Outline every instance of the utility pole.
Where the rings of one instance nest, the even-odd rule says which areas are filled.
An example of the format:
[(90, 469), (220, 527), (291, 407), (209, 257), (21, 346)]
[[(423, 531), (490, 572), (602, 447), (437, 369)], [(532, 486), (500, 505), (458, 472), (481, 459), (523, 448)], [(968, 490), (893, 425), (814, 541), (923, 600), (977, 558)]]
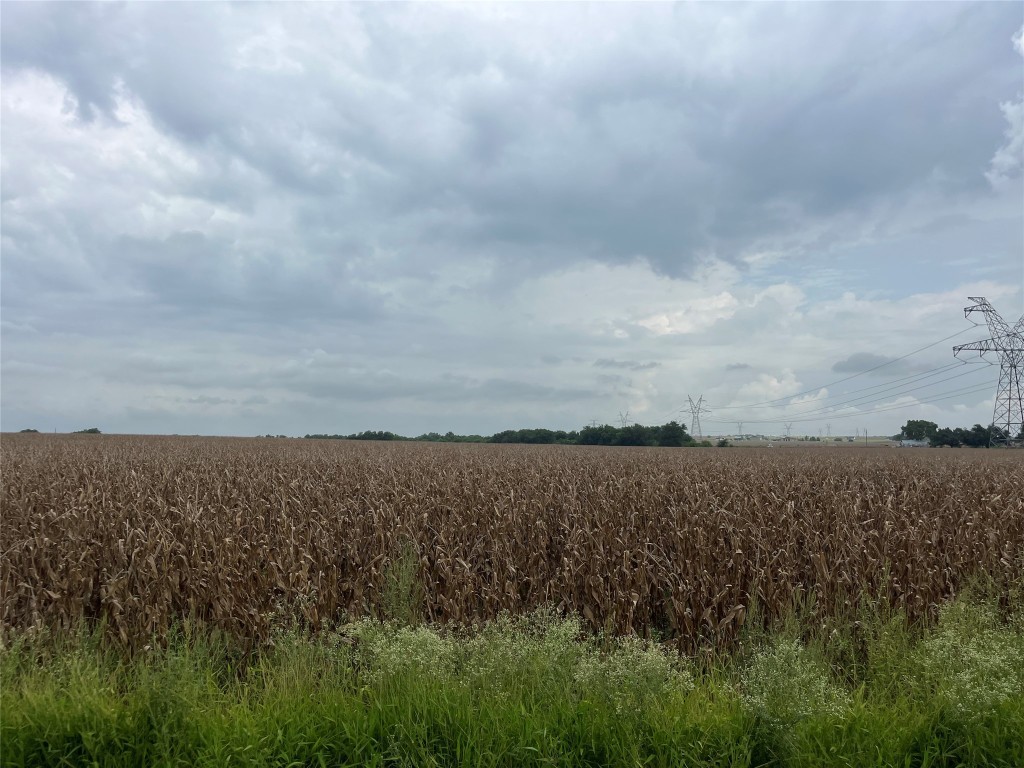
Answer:
[(994, 356), (999, 360), (1000, 370), (995, 399), (989, 445), (1012, 447), (1024, 445), (1024, 366), (1024, 316), (1011, 328), (984, 297), (968, 297), (974, 304), (964, 308), (965, 315), (969, 320), (972, 313), (979, 312), (983, 314), (991, 336), (987, 339), (956, 346), (952, 349), (959, 360), (962, 354), (970, 352), (977, 353), (972, 359), (993, 363), (989, 356)]
[(690, 434), (698, 437), (702, 437), (702, 429), (700, 419), (702, 413), (708, 413), (712, 412), (703, 405), (703, 394), (695, 402), (692, 397), (687, 396), (691, 418), (691, 423)]
[(743, 437), (743, 423), (744, 422), (741, 421), (737, 422), (737, 433), (738, 438), (742, 439)]
[(596, 428), (598, 425), (597, 421), (598, 420), (595, 419), (591, 420), (590, 425), (592, 428)]
[(831, 423), (827, 424), (827, 437), (830, 439), (832, 435), (831, 430)]
[(784, 429), (785, 427), (786, 436), (786, 440), (789, 441), (790, 439), (792, 427), (792, 423), (786, 423)]

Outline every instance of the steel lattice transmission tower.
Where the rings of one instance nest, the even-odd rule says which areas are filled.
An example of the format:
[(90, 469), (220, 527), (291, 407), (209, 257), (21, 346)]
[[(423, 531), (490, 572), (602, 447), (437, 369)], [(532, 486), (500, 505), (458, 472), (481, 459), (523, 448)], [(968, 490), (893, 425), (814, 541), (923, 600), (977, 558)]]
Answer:
[(700, 421), (700, 415), (712, 412), (703, 405), (703, 397), (701, 394), (695, 402), (691, 396), (687, 396), (691, 417), (691, 424), (690, 435), (695, 436), (702, 437), (702, 429)]
[(990, 443), (1008, 446), (1021, 445), (1024, 440), (1024, 362), (1024, 315), (1011, 328), (984, 297), (968, 297), (974, 304), (965, 308), (965, 316), (971, 320), (971, 313), (982, 313), (991, 335), (989, 339), (956, 346), (953, 351), (957, 358), (966, 353), (975, 353), (976, 358), (993, 364), (992, 355), (999, 359), (1000, 371), (994, 407)]

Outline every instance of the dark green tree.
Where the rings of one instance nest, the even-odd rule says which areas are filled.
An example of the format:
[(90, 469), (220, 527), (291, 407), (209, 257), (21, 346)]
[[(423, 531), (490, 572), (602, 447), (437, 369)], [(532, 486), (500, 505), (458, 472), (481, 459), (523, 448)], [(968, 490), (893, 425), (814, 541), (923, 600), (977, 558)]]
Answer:
[(929, 440), (935, 435), (938, 430), (938, 426), (936, 423), (924, 420), (908, 420), (901, 431), (902, 438), (910, 440)]
[(680, 447), (692, 441), (684, 426), (674, 421), (672, 421), (660, 427), (657, 441), (659, 446), (668, 447)]
[(606, 425), (584, 427), (579, 433), (579, 444), (586, 445), (612, 445), (616, 444), (618, 429), (610, 425)]
[(656, 444), (657, 434), (658, 428), (651, 428), (638, 424), (632, 424), (624, 427), (619, 430), (617, 445), (626, 446), (651, 446)]
[(934, 447), (946, 446), (951, 447), (959, 447), (962, 443), (962, 434), (964, 430), (960, 429), (940, 428), (930, 439), (930, 444)]

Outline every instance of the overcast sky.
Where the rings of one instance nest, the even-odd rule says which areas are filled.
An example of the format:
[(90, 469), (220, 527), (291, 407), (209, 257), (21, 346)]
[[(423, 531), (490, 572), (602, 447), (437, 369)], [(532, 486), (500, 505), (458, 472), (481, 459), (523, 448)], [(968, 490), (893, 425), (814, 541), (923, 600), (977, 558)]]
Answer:
[[(963, 319), (968, 296), (985, 296), (1013, 323), (1024, 309), (1024, 69), (1021, 3), (676, 5), (2, 4), (2, 429), (251, 435), (364, 430), (490, 432), (519, 427), (577, 428), (590, 421), (664, 423), (693, 395), (709, 403), (705, 433), (778, 432), (791, 421), (794, 433), (893, 433), (910, 417), (952, 426), (990, 422), (997, 368), (936, 369), (953, 361), (951, 346), (988, 335)], [(821, 388), (959, 332), (963, 333), (894, 364)], [(740, 406), (797, 395), (789, 409)]]

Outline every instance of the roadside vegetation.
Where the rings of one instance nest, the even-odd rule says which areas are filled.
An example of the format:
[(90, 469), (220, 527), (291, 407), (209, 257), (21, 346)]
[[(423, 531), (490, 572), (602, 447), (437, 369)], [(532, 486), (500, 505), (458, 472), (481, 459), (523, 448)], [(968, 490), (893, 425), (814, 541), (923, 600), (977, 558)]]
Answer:
[(303, 440), (7, 435), (1, 443), (3, 512), (0, 547), (0, 764), (16, 766), (390, 765), (395, 766), (1017, 766), (1024, 765), (1024, 474), (1013, 451), (897, 451), (592, 449), (578, 446), (455, 445)]
[(686, 657), (653, 641), (588, 634), (579, 619), (543, 610), (519, 617), (504, 616), (475, 628), (452, 630), (365, 619), (313, 634), (283, 629), (261, 651), (240, 656), (228, 637), (185, 625), (131, 657), (103, 642), (98, 633), (16, 639), (0, 651), (0, 686), (4, 692), (0, 734), (3, 764), (41, 766), (238, 765), (283, 766), (1024, 766), (1024, 616), (976, 596), (947, 605), (936, 625), (923, 629), (874, 606), (857, 623), (822, 634), (794, 619), (768, 633), (747, 633), (733, 654)]

